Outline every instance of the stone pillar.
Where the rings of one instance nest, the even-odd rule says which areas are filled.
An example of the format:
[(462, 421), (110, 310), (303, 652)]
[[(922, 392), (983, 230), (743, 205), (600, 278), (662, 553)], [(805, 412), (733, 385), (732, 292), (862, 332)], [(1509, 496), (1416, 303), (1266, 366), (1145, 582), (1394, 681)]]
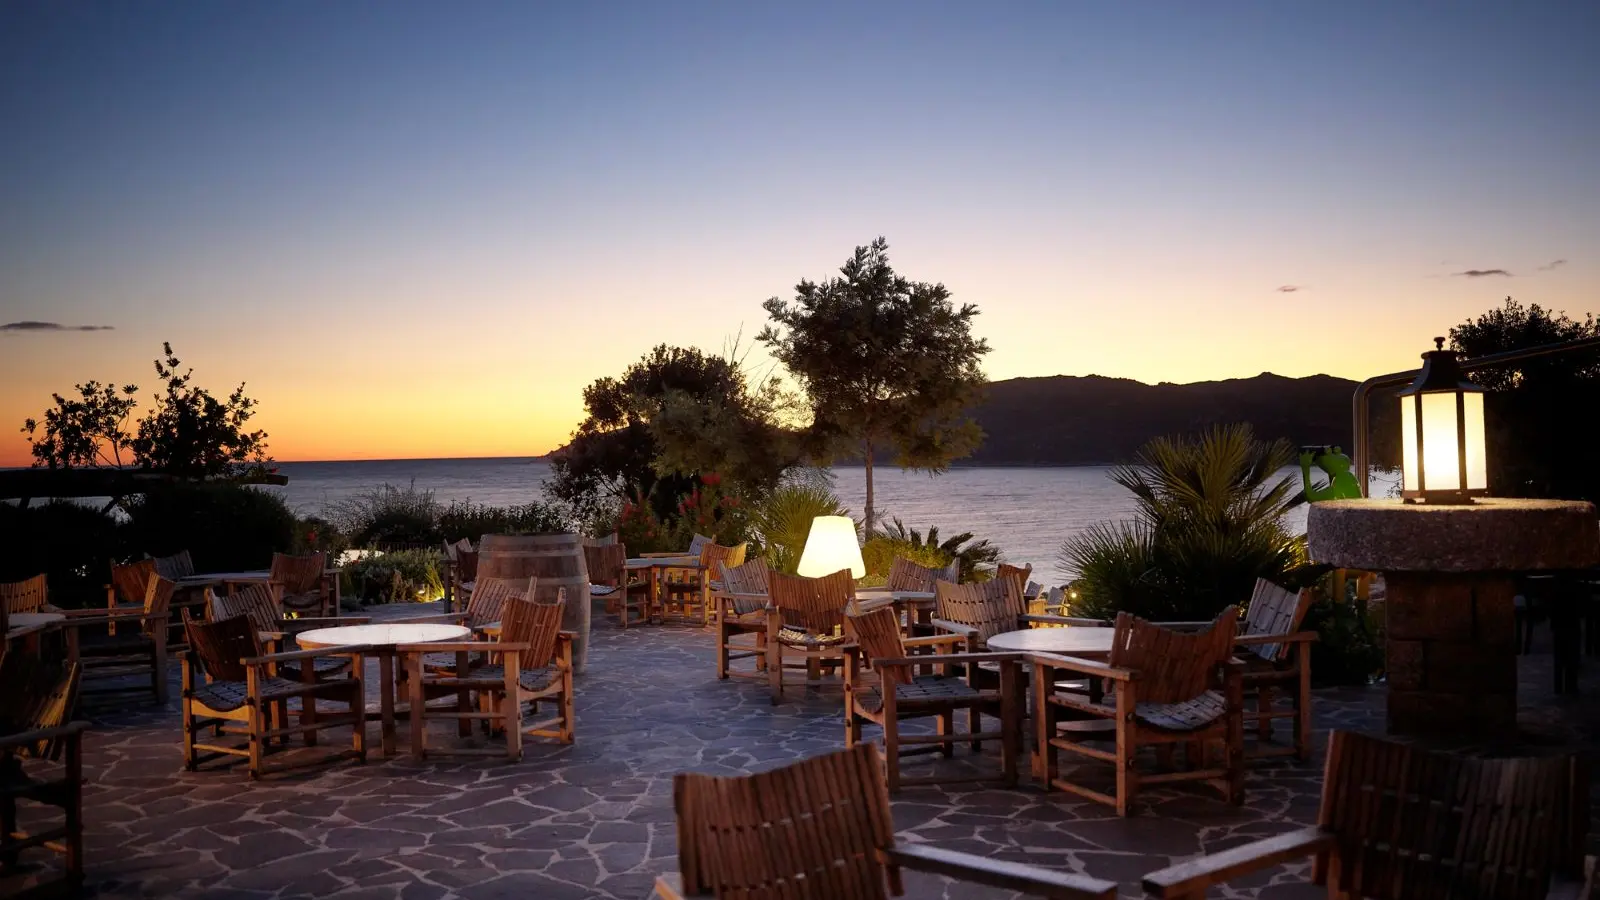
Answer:
[(1600, 564), (1600, 532), (1591, 503), (1486, 498), (1470, 506), (1409, 505), (1396, 500), (1341, 500), (1313, 503), (1308, 518), (1309, 553), (1315, 562), (1385, 573), (1389, 730), (1393, 734), (1468, 736), (1502, 734), (1515, 727), (1517, 678), (1512, 573), (1580, 569)]

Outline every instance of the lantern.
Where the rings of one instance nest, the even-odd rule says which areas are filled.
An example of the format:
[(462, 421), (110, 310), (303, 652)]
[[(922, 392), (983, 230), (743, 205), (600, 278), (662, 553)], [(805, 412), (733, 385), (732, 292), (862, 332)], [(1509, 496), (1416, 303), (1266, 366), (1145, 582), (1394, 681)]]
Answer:
[(1473, 497), (1487, 494), (1487, 483), (1483, 389), (1465, 379), (1454, 351), (1443, 349), (1444, 338), (1435, 338), (1436, 349), (1423, 354), (1424, 364), (1415, 381), (1400, 393), (1402, 449), (1402, 496), (1407, 503), (1471, 504)]
[(809, 577), (821, 577), (846, 569), (850, 570), (852, 578), (859, 579), (865, 575), (865, 568), (854, 522), (846, 516), (819, 516), (814, 518), (797, 570), (798, 575)]

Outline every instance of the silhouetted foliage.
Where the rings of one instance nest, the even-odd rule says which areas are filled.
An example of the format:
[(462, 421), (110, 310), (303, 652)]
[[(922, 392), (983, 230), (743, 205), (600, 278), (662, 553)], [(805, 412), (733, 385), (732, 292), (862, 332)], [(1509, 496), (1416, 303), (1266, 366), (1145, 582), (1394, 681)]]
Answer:
[(0, 544), (6, 551), (0, 554), (0, 582), (18, 581), (43, 573), (47, 575), (52, 603), (69, 608), (103, 606), (110, 562), (127, 554), (117, 521), (97, 508), (62, 500), (24, 508), (0, 502)]
[(125, 543), (130, 555), (149, 554), (160, 557), (188, 549), (198, 572), (254, 570), (268, 568), (273, 552), (290, 552), (296, 545), (298, 522), (282, 498), (272, 492), (246, 486), (223, 483), (204, 484), (178, 483), (153, 487), (123, 502), (128, 514)]
[(875, 518), (873, 468), (876, 453), (891, 452), (898, 466), (938, 472), (979, 445), (983, 434), (968, 412), (985, 380), (979, 364), (989, 345), (971, 334), (971, 325), (979, 310), (973, 304), (953, 305), (945, 285), (908, 281), (889, 266), (887, 239), (880, 237), (868, 246), (858, 247), (836, 277), (821, 283), (801, 280), (792, 302), (773, 297), (763, 305), (772, 320), (758, 336), (806, 390), (813, 419), (813, 435), (824, 441), (831, 456), (860, 455), (866, 467), (865, 525), (870, 532)]
[[(1515, 367), (1475, 371), (1468, 376), (1491, 393), (1485, 398), (1490, 490), (1496, 495), (1600, 501), (1600, 457), (1592, 440), (1576, 438), (1573, 430), (1600, 408), (1600, 349), (1529, 361)], [(1509, 297), (1502, 306), (1450, 330), (1450, 345), (1466, 358), (1600, 336), (1600, 322), (1590, 313), (1580, 321), (1532, 303), (1526, 307)]]
[(133, 398), (138, 389), (136, 385), (125, 385), (119, 389), (95, 380), (74, 386), (79, 395), (72, 399), (53, 393), (54, 407), (45, 411), (42, 422), (32, 418), (26, 419), (21, 431), (28, 436), (35, 466), (59, 469), (124, 465), (123, 451), (130, 451), (128, 462), (132, 461), (130, 441), (125, 424), (138, 402)]

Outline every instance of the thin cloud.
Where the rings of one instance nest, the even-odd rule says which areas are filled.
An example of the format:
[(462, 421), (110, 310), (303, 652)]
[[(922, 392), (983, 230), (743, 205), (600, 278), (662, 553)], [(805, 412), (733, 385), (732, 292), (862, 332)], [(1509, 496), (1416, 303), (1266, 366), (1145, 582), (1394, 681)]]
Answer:
[(1279, 286), (1276, 290), (1277, 292), (1286, 293), (1292, 293), (1308, 289), (1304, 286), (1298, 285), (1287, 284)]
[(1453, 274), (1460, 277), (1477, 278), (1495, 276), (1512, 277), (1512, 273), (1507, 270), (1500, 268), (1493, 269), (1471, 269), (1459, 272)]
[(60, 323), (36, 321), (20, 321), (0, 325), (0, 332), (13, 333), (44, 332), (92, 332), (113, 330), (113, 326), (99, 325), (64, 325)]
[(1539, 271), (1551, 271), (1567, 264), (1567, 260), (1563, 259), (1558, 259), (1539, 267)]

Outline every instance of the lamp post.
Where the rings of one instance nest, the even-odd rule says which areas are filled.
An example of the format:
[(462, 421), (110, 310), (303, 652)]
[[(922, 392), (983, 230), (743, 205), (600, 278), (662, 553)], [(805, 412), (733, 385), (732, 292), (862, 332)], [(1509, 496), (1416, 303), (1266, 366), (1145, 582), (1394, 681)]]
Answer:
[(814, 518), (797, 569), (798, 574), (805, 577), (821, 577), (848, 568), (854, 580), (865, 576), (865, 567), (854, 522), (846, 516), (819, 516)]
[(1422, 355), (1424, 364), (1414, 382), (1400, 393), (1402, 450), (1402, 497), (1407, 503), (1472, 504), (1474, 497), (1487, 494), (1487, 475), (1483, 389), (1465, 378), (1454, 351), (1443, 349), (1444, 337), (1435, 338), (1436, 349)]

